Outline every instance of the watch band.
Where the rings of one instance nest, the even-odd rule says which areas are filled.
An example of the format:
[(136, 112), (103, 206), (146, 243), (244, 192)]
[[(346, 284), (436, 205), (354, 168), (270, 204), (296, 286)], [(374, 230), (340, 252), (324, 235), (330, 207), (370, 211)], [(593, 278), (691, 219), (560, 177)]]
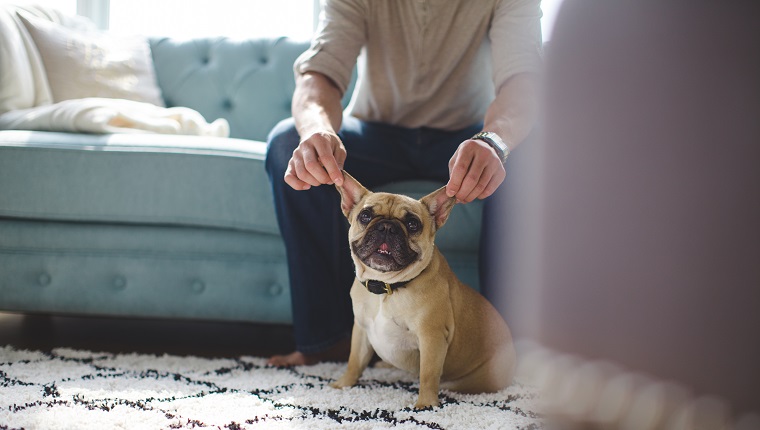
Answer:
[(500, 137), (496, 133), (484, 131), (485, 132), (480, 132), (474, 135), (471, 139), (476, 140), (482, 140), (494, 149), (497, 155), (503, 164), (505, 163), (508, 157), (510, 152), (509, 148)]

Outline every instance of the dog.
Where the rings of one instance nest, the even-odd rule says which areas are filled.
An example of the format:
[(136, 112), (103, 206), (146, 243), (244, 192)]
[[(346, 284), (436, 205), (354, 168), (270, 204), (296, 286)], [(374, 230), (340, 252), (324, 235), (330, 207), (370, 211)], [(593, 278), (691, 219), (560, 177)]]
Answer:
[(350, 291), (355, 319), (352, 332), (349, 359), (345, 373), (330, 385), (335, 388), (353, 387), (376, 353), (386, 363), (420, 376), (420, 387), (415, 409), (439, 406), (439, 388), (466, 393), (496, 392), (511, 384), (516, 364), (516, 356), (509, 328), (496, 309), (480, 294), (460, 281), (434, 243), (435, 234), (445, 223), (457, 199), (446, 196), (444, 187), (418, 200), (402, 195), (369, 191), (344, 171), (344, 182), (337, 187), (341, 200), (341, 210), (350, 223), (348, 239), (357, 276)]

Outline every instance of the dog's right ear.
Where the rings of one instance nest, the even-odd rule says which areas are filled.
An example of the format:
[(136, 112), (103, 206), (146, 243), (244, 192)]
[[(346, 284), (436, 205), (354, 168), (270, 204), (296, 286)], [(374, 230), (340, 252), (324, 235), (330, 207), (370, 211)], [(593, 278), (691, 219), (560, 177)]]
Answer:
[(336, 185), (336, 187), (341, 196), (341, 208), (343, 213), (346, 218), (349, 218), (350, 214), (353, 209), (364, 197), (369, 191), (365, 188), (354, 178), (346, 172), (342, 171), (344, 179), (341, 186)]

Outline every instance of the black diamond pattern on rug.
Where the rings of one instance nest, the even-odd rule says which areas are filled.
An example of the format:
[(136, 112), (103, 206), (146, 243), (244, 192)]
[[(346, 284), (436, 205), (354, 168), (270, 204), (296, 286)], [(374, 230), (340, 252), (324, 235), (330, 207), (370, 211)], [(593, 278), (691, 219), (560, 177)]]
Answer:
[(164, 355), (116, 354), (60, 349), (49, 352), (15, 350), (10, 347), (0, 347), (0, 429), (71, 428), (84, 429), (122, 428), (212, 429), (369, 429), (380, 428), (427, 429), (541, 429), (540, 418), (535, 411), (536, 391), (518, 383), (496, 394), (468, 395), (443, 391), (439, 408), (417, 411), (412, 408), (418, 393), (418, 383), (412, 375), (396, 369), (368, 369), (355, 387), (343, 390), (333, 389), (327, 385), (342, 374), (345, 364), (331, 363), (282, 369), (267, 366), (264, 358), (213, 359)]

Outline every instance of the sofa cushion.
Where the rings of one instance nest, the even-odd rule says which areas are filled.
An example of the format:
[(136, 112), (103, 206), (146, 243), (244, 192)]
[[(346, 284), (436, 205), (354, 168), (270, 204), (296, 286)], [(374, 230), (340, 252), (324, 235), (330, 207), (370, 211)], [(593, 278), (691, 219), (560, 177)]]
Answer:
[(265, 143), (238, 139), (140, 134), (94, 135), (20, 131), (0, 131), (0, 212), (0, 216), (30, 219), (89, 222), (158, 224), (197, 226), (239, 229), (279, 234), (271, 203), (272, 196), (263, 165)]

